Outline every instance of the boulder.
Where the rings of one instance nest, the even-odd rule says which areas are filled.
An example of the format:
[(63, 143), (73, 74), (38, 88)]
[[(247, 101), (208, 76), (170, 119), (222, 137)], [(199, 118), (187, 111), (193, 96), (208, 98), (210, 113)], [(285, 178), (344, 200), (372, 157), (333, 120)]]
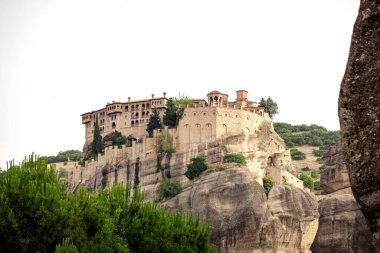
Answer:
[(345, 74), (341, 84), (339, 103), (339, 114), (344, 151), (345, 162), (348, 166), (352, 190), (355, 197), (358, 201), (364, 215), (368, 220), (372, 231), (377, 239), (380, 239), (380, 127), (380, 38), (380, 2), (377, 0), (361, 0), (358, 16), (353, 31), (349, 56)]
[(362, 253), (379, 252), (375, 246), (375, 242), (372, 241), (372, 236), (367, 223), (355, 199), (348, 188), (326, 196), (321, 199), (319, 203), (319, 211), (320, 215), (318, 232), (312, 247), (312, 253)]
[(318, 219), (317, 204), (316, 198), (310, 194), (299, 189), (288, 186), (278, 186), (271, 190), (268, 200), (261, 185), (257, 182), (247, 168), (234, 167), (223, 171), (211, 172), (206, 171), (193, 185), (187, 188), (180, 194), (164, 203), (166, 209), (174, 211), (199, 213), (201, 219), (210, 223), (212, 229), (211, 242), (218, 246), (220, 252), (287, 252), (291, 253), (298, 252), (308, 252), (317, 230)]
[(350, 184), (347, 167), (345, 166), (342, 150), (342, 143), (340, 139), (331, 144), (329, 150), (325, 156), (325, 160), (327, 169), (321, 172), (321, 176), (320, 180), (322, 193), (327, 194), (332, 193), (339, 190), (350, 187)]

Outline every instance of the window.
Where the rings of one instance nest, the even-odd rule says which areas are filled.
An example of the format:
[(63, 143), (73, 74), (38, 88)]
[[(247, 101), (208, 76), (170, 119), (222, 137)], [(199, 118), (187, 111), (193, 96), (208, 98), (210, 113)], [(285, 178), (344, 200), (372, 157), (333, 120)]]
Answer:
[(112, 128), (115, 128), (116, 127), (116, 123), (114, 122), (112, 122)]

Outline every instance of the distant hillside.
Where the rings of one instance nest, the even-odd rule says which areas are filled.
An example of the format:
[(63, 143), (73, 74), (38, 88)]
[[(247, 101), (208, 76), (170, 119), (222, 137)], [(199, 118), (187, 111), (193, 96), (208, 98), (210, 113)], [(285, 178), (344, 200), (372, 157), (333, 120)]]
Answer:
[(332, 141), (338, 139), (340, 136), (340, 131), (329, 131), (324, 127), (313, 124), (309, 126), (304, 124), (300, 125), (290, 125), (292, 124), (277, 122), (279, 123), (274, 123), (274, 127), (276, 132), (283, 138), (288, 148), (291, 148), (295, 146), (299, 146), (308, 145), (316, 147), (328, 147)]

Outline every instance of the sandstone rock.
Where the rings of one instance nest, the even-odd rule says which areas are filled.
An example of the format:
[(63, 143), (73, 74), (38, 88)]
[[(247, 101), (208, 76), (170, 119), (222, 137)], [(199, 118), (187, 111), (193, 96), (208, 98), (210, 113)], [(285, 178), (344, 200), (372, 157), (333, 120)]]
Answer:
[(380, 126), (380, 38), (380, 4), (378, 0), (362, 0), (360, 5), (359, 12), (354, 28), (352, 38), (350, 52), (347, 66), (345, 74), (341, 84), (339, 103), (339, 115), (344, 148), (345, 161), (348, 166), (352, 190), (362, 209), (376, 238), (380, 239)]
[(340, 190), (348, 192), (346, 193), (338, 192), (328, 195), (319, 201), (319, 211), (320, 215), (318, 232), (312, 247), (312, 253), (360, 253), (379, 252), (372, 241), (372, 236), (367, 223), (356, 201), (351, 193), (344, 190)]
[(299, 189), (286, 186), (278, 186), (273, 189), (268, 200), (261, 185), (257, 183), (247, 168), (233, 168), (222, 171), (209, 173), (204, 175), (190, 187), (180, 194), (164, 203), (166, 209), (183, 212), (190, 211), (194, 213), (199, 212), (201, 219), (210, 222), (212, 229), (211, 241), (218, 246), (221, 252), (308, 252), (317, 230), (318, 219), (317, 204), (315, 197)]
[(350, 185), (347, 167), (345, 165), (341, 146), (342, 144), (341, 140), (337, 140), (331, 144), (330, 148), (328, 152), (325, 157), (327, 169), (322, 172), (320, 181), (321, 185), (321, 189), (323, 194), (327, 194), (332, 193), (341, 189), (350, 187)]
[(319, 211), (320, 215), (318, 231), (312, 246), (313, 253), (337, 253), (350, 252), (354, 253), (375, 252), (377, 248), (374, 241), (367, 222), (360, 209), (352, 193), (349, 182), (348, 176), (348, 172), (344, 163), (342, 149), (341, 140), (336, 140), (331, 146), (326, 156), (325, 156), (327, 168), (321, 175), (321, 187), (323, 192), (330, 194), (321, 196), (319, 203)]
[(269, 219), (270, 215), (266, 202), (266, 197), (262, 186), (253, 180), (248, 170), (237, 168), (212, 173), (203, 177), (190, 188), (186, 189), (183, 193), (168, 201), (165, 205), (170, 210), (199, 212), (201, 219), (211, 222), (212, 231), (211, 242), (217, 245), (221, 251), (230, 252), (249, 252), (255, 248), (259, 248), (261, 227)]
[(261, 248), (266, 252), (309, 252), (318, 228), (318, 219), (319, 215), (318, 210), (318, 203), (315, 196), (297, 188), (292, 188), (289, 186), (280, 185), (273, 188), (269, 194), (268, 205), (273, 216), (273, 218), (263, 227)]

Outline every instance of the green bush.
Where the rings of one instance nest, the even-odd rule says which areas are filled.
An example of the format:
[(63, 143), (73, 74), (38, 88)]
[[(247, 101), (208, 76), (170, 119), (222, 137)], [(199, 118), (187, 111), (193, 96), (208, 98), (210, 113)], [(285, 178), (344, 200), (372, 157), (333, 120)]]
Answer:
[(160, 150), (161, 152), (170, 153), (175, 153), (175, 149), (173, 146), (172, 136), (170, 135), (168, 131), (163, 129), (161, 132), (160, 139)]
[(187, 172), (185, 173), (186, 177), (190, 179), (191, 180), (198, 176), (204, 171), (207, 169), (207, 165), (205, 162), (205, 157), (201, 156), (201, 157), (192, 158), (191, 161), (191, 162), (187, 167)]
[(319, 191), (320, 189), (320, 181), (315, 181), (314, 184), (314, 189), (315, 191)]
[(310, 174), (313, 179), (315, 179), (319, 178), (320, 175), (318, 171), (314, 169), (310, 171), (312, 172)]
[(68, 176), (68, 172), (64, 169), (60, 169), (58, 174), (59, 178), (67, 178)]
[(314, 182), (313, 178), (305, 173), (301, 173), (299, 177), (299, 179), (303, 181), (304, 186), (309, 188), (310, 190), (314, 190)]
[(273, 179), (271, 177), (267, 176), (266, 175), (263, 179), (263, 186), (266, 194), (268, 195), (271, 189), (273, 188), (274, 184)]
[(143, 193), (137, 188), (133, 193), (130, 184), (125, 186), (119, 185), (107, 190), (89, 193), (84, 189), (80, 189), (74, 194), (66, 190), (64, 185), (59, 182), (55, 169), (48, 167), (47, 159), (36, 159), (32, 156), (20, 166), (12, 166), (6, 171), (0, 172), (0, 235), (0, 252), (130, 252), (216, 252), (215, 248), (208, 243), (210, 230), (208, 226), (199, 221), (198, 217), (193, 218), (191, 214), (183, 215), (178, 213), (172, 214), (164, 211), (155, 204), (150, 202), (145, 202)]
[(112, 145), (120, 147), (123, 145), (127, 144), (128, 140), (129, 139), (125, 136), (121, 134), (123, 133), (116, 131), (115, 132), (115, 133), (112, 139)]
[(240, 153), (232, 153), (230, 154), (226, 154), (224, 157), (224, 162), (227, 163), (237, 163), (242, 165), (246, 165), (246, 157), (245, 157)]
[(291, 149), (290, 152), (292, 160), (304, 160), (306, 157), (305, 153), (302, 152), (297, 149)]
[(171, 198), (179, 194), (182, 190), (182, 186), (178, 181), (171, 179), (169, 179), (165, 177), (159, 187), (159, 194), (161, 198)]

